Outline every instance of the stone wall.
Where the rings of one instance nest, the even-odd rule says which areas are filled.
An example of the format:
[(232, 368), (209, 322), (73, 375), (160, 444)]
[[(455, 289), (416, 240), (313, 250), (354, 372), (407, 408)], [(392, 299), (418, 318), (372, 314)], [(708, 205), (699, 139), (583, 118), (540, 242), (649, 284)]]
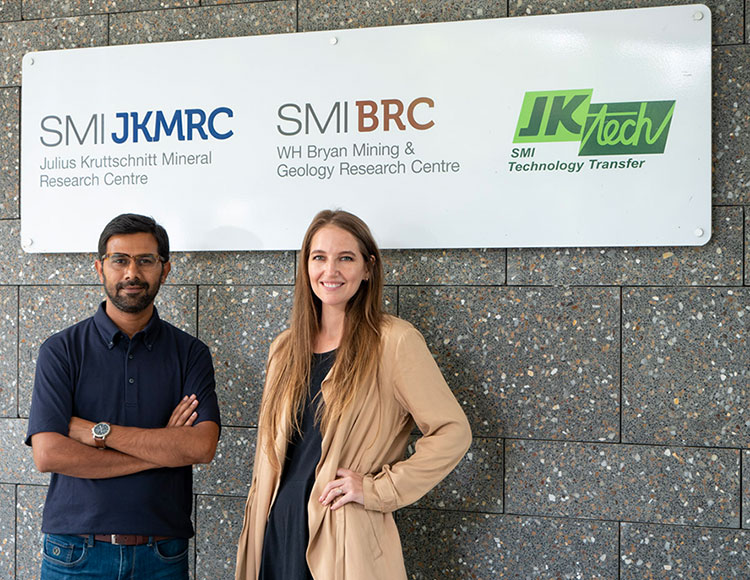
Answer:
[[(456, 472), (420, 502), (397, 513), (410, 577), (428, 579), (491, 578), (748, 578), (750, 571), (750, 509), (750, 358), (746, 332), (750, 311), (750, 1), (707, 1), (713, 13), (713, 239), (701, 248), (444, 250), (386, 252), (387, 307), (421, 329), (474, 429), (474, 444)], [(19, 130), (22, 56), (26, 51), (499, 17), (680, 3), (642, 0), (587, 1), (395, 0), (292, 0), (229, 3), (217, 0), (0, 0), (0, 578), (30, 579), (38, 577), (41, 513), (48, 477), (34, 471), (30, 450), (23, 445), (38, 346), (49, 334), (92, 314), (102, 296), (89, 255), (26, 255), (20, 247)], [(194, 578), (230, 579), (250, 472), (264, 362), (269, 341), (284, 327), (290, 308), (296, 256), (290, 252), (175, 254), (170, 284), (162, 290), (157, 302), (163, 317), (199, 336), (212, 349), (225, 425), (214, 464), (195, 469), (195, 538), (192, 547)]]

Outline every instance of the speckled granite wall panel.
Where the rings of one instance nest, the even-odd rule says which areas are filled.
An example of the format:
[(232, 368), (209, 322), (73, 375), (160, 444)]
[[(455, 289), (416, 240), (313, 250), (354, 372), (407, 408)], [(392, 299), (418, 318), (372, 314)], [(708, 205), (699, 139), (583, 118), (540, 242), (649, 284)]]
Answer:
[(407, 509), (398, 512), (398, 522), (409, 578), (422, 580), (451, 579), (467, 579), (494, 580), (504, 578), (535, 580), (557, 580), (563, 578), (579, 578), (609, 580), (617, 577), (617, 524), (613, 522), (589, 522), (548, 518), (537, 518), (473, 514), (428, 510)]
[(740, 285), (742, 280), (743, 243), (742, 238), (742, 207), (715, 207), (713, 213), (713, 237), (705, 246), (695, 247), (603, 248), (521, 249), (508, 249), (508, 285), (617, 285), (621, 284), (644, 285), (708, 285), (725, 286)]
[(750, 320), (750, 289), (692, 288), (625, 289), (623, 296), (623, 325), (622, 336), (623, 394), (622, 433), (623, 441), (638, 443), (673, 443), (691, 445), (734, 447), (750, 447), (750, 388), (750, 347), (747, 330)]
[(21, 0), (0, 0), (0, 22), (12, 21), (21, 19)]
[(713, 132), (712, 130), (714, 203), (729, 204), (750, 204), (750, 101), (748, 97), (750, 91), (750, 46), (717, 47), (713, 51), (713, 97), (712, 106)]
[(509, 16), (513, 16), (583, 12), (593, 10), (613, 10), (662, 6), (671, 6), (700, 3), (708, 6), (712, 14), (712, 35), (714, 44), (735, 44), (743, 41), (743, 0), (706, 0), (702, 2), (695, 2), (691, 0), (609, 0), (605, 3), (595, 2), (588, 0), (538, 0), (534, 1), (516, 0), (509, 1)]
[(742, 495), (743, 517), (742, 527), (750, 529), (750, 451), (743, 451), (742, 456), (743, 491)]
[[(100, 286), (45, 287), (31, 286), (20, 288), (19, 309), (20, 328), (19, 333), (19, 411), (22, 416), (28, 416), (33, 388), (33, 380), (39, 347), (49, 336), (84, 319), (94, 315), (104, 295)], [(155, 302), (161, 318), (194, 335), (196, 334), (196, 309), (197, 295), (195, 287), (187, 286), (162, 286)]]
[(299, 0), (299, 31), (306, 31), (367, 27), (493, 18), (507, 16), (506, 3), (489, 0), (450, 0), (446, 1), (436, 0), (395, 2), (391, 0), (373, 0), (364, 4), (356, 0)]
[(750, 573), (750, 533), (737, 530), (725, 530), (713, 528), (693, 528), (623, 523), (621, 545), (621, 580), (672, 580), (683, 579), (688, 580), (721, 579), (725, 578), (746, 579)]
[(234, 571), (236, 559), (237, 542), (242, 527), (246, 497), (241, 498), (210, 496), (198, 496), (197, 505), (196, 538), (196, 580), (210, 580), (234, 578)]
[[(0, 262), (0, 284), (98, 284), (98, 279), (94, 266), (95, 254), (33, 254), (24, 252), (21, 246), (20, 231), (20, 220), (0, 220), (0, 254), (3, 258)], [(92, 240), (92, 249), (96, 244), (96, 240)]]
[[(467, 453), (455, 469), (423, 498), (414, 504), (414, 507), (478, 512), (503, 513), (503, 439), (474, 437)], [(407, 454), (411, 455), (414, 451), (414, 445), (410, 444)]]
[(185, 284), (222, 284), (263, 285), (294, 284), (295, 267), (294, 262), (294, 252), (219, 252), (175, 253), (171, 254), (172, 268), (168, 283)]
[(707, 526), (740, 527), (740, 459), (738, 450), (703, 449), (699, 448), (570, 443), (513, 440), (506, 443), (505, 513), (581, 517), (661, 523), (695, 524)]
[(194, 467), (193, 489), (195, 494), (226, 495), (245, 497), (248, 493), (251, 480), (251, 472), (254, 458), (256, 439), (256, 429), (225, 427), (222, 430), (215, 457), (212, 463), (207, 465), (198, 465)]
[(24, 445), (28, 422), (24, 419), (0, 419), (0, 483), (24, 483), (46, 485), (49, 480), (49, 475), (38, 472), (34, 464), (31, 447)]
[(0, 578), (10, 579), (14, 577), (15, 571), (15, 551), (16, 543), (15, 539), (16, 517), (16, 489), (14, 485), (0, 485)]
[(285, 0), (206, 7), (114, 14), (110, 18), (110, 44), (114, 45), (242, 36), (288, 32), (294, 32), (296, 20), (295, 1)]
[(619, 427), (619, 291), (615, 289), (487, 288), (421, 288), (401, 287), (399, 295), (400, 313), (423, 333), (445, 376), (468, 416), (475, 436), (501, 436), (599, 440), (617, 440)]
[[(188, 556), (189, 560), (189, 580), (195, 580), (196, 548), (196, 539), (195, 535), (189, 540), (189, 552)], [(195, 531), (196, 528), (197, 514), (197, 496), (193, 495), (193, 498), (191, 514), (191, 520)]]
[(197, 307), (198, 293), (197, 287), (193, 286), (163, 285), (160, 290), (154, 303), (158, 311), (160, 318), (192, 335), (197, 336), (197, 328), (198, 312)]
[(18, 413), (17, 405), (18, 341), (18, 331), (17, 327), (18, 313), (18, 290), (14, 287), (0, 287), (0, 417), (16, 417)]
[(17, 88), (0, 90), (0, 133), (2, 137), (0, 141), (0, 218), (19, 218), (18, 196), (19, 186), (19, 141), (20, 119), (20, 92)]
[(89, 14), (114, 13), (194, 6), (200, 6), (200, 0), (23, 0), (23, 10), (25, 19), (49, 18), (69, 16), (77, 16)]
[(745, 278), (744, 284), (750, 286), (750, 206), (746, 206), (744, 209), (745, 213), (745, 260), (744, 264)]
[(398, 287), (394, 286), (385, 286), (383, 293), (383, 307), (385, 311), (389, 314), (396, 316), (398, 315)]
[(386, 282), (390, 284), (425, 285), (501, 285), (505, 283), (505, 249), (450, 249), (448, 250), (387, 250), (383, 252), (383, 263)]
[(216, 372), (217, 392), (222, 412), (222, 420), (225, 425), (244, 426), (256, 425), (264, 378), (265, 366), (270, 343), (286, 326), (292, 303), (292, 288), (286, 287), (285, 287), (200, 286), (199, 315), (200, 337), (212, 350)]
[(36, 51), (106, 45), (107, 41), (106, 16), (86, 16), (86, 17), (25, 21), (0, 24), (0, 56), (0, 85), (21, 85), (21, 60), (23, 55), (30, 51)]
[(23, 485), (19, 485), (17, 489), (16, 522), (16, 580), (38, 580), (41, 566), (41, 535), (42, 513), (48, 487)]

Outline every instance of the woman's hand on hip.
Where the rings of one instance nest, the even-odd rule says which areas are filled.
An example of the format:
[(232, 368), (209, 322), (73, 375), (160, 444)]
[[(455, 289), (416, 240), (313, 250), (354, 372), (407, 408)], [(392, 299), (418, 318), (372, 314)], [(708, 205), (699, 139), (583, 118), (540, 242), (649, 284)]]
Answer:
[(350, 502), (354, 502), (364, 505), (363, 490), (363, 476), (353, 471), (343, 468), (339, 468), (336, 473), (337, 478), (326, 485), (319, 500), (322, 505), (327, 506), (334, 510)]

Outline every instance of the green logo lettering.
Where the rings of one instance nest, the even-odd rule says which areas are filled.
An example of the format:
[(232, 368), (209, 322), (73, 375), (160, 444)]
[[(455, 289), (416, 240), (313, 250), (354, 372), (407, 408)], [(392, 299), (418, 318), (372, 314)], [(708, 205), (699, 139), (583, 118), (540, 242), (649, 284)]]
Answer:
[(513, 143), (580, 141), (580, 136), (585, 123), (593, 88), (583, 90), (528, 92), (525, 95)]
[(652, 101), (646, 102), (593, 104), (590, 106), (582, 136), (579, 155), (586, 156), (594, 155), (653, 154), (660, 154), (664, 152), (676, 101)]
[(676, 101), (655, 101), (604, 103), (591, 103), (593, 89), (527, 92), (524, 97), (513, 141), (515, 143), (562, 142), (580, 141), (579, 155), (660, 154), (664, 152)]

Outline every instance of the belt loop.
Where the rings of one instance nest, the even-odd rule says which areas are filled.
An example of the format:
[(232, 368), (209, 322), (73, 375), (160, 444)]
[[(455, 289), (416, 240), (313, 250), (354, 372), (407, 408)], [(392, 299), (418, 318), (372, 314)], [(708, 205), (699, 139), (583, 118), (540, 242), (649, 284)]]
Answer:
[(87, 547), (91, 548), (94, 547), (94, 534), (88, 534), (87, 539)]
[(150, 547), (153, 546), (154, 542), (154, 536), (148, 536), (148, 544), (146, 544)]

